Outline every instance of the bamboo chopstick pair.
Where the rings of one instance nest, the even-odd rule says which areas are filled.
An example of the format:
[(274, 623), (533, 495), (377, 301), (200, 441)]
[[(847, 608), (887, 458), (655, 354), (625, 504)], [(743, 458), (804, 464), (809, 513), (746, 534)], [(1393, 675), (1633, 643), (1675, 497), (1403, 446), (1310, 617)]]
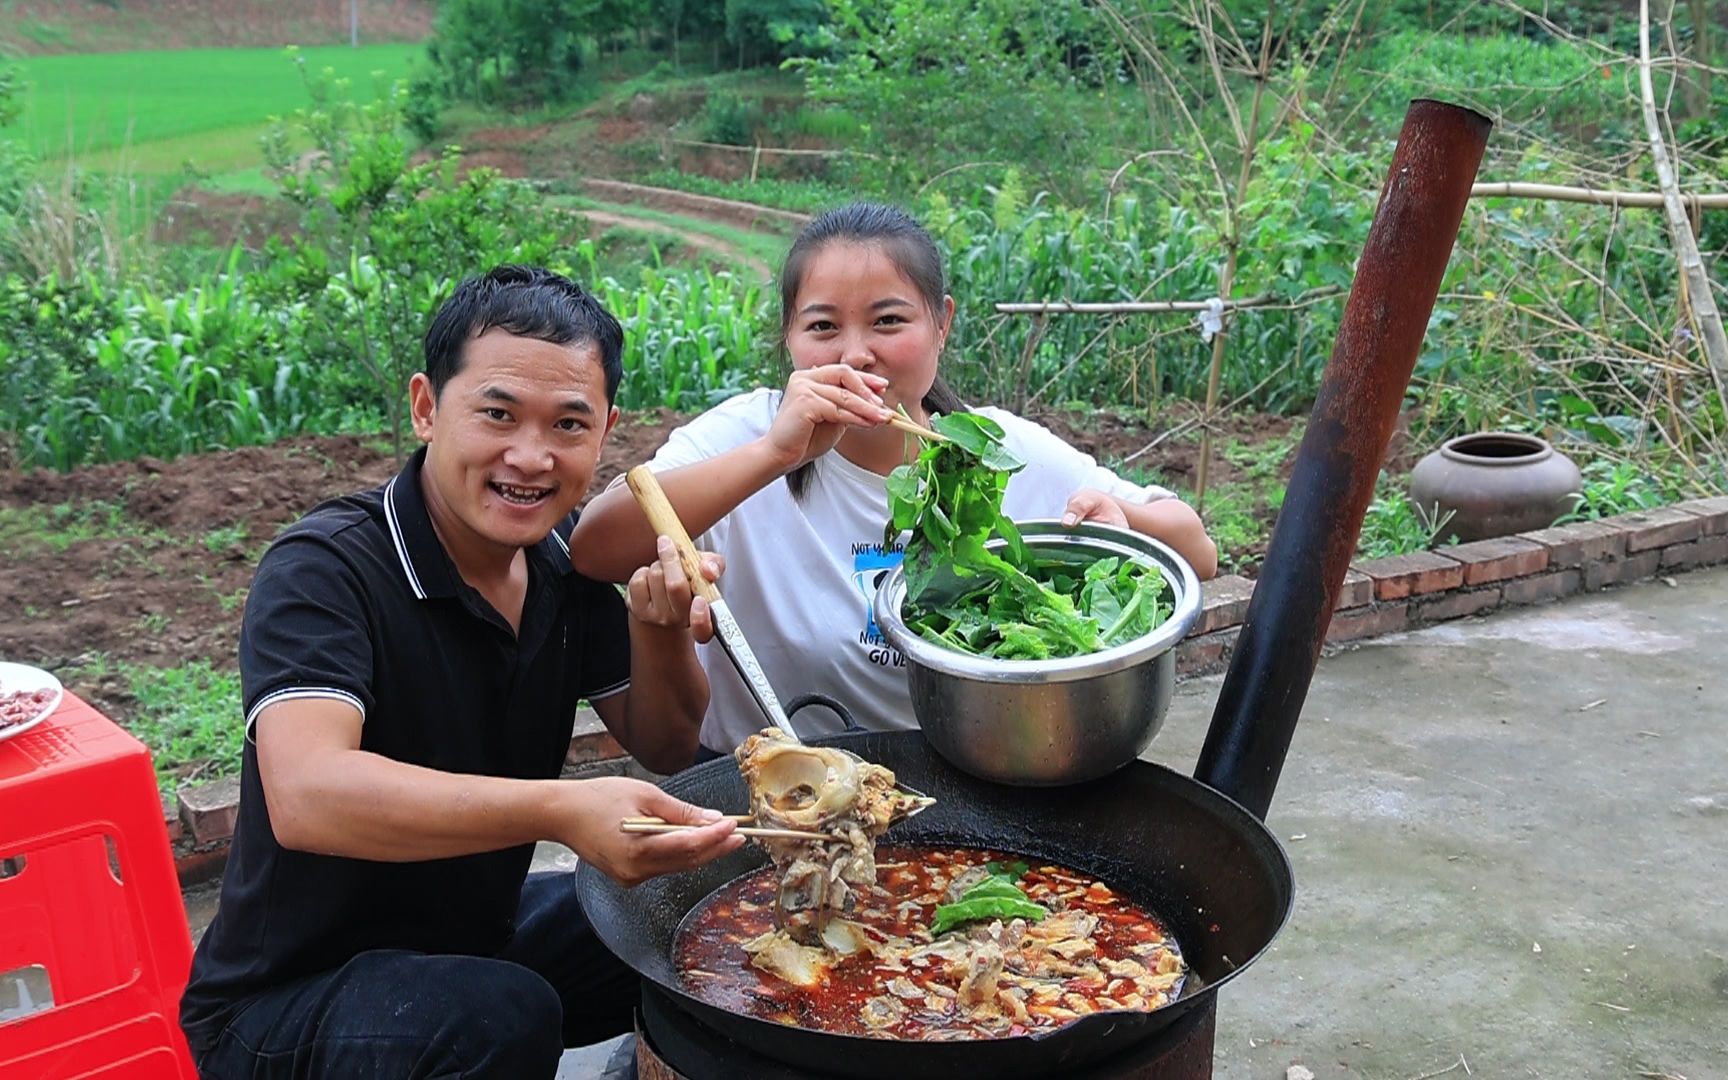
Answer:
[(903, 414), (896, 412), (889, 417), (887, 423), (897, 429), (930, 441), (939, 442), (944, 442), (948, 441), (947, 437), (933, 430), (918, 424)]
[[(746, 826), (736, 830), (740, 835), (760, 839), (775, 839), (833, 841), (845, 842), (843, 838), (824, 833), (795, 830), (751, 827)], [(667, 833), (704, 827), (700, 825), (673, 823), (657, 817), (632, 817), (621, 820), (620, 830), (627, 833)], [(749, 815), (727, 815), (730, 819), (741, 823), (753, 820)]]

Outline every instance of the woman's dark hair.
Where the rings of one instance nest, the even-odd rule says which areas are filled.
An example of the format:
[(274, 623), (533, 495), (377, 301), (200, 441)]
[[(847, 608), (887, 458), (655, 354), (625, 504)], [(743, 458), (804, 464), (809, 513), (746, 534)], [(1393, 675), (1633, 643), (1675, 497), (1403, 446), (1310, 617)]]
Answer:
[[(781, 312), (780, 354), (789, 367), (787, 343), (797, 297), (810, 260), (829, 244), (837, 242), (877, 244), (906, 278), (915, 286), (933, 317), (940, 317), (947, 292), (941, 255), (928, 231), (902, 209), (884, 204), (856, 203), (823, 213), (803, 228), (790, 248), (779, 276)], [(928, 412), (947, 414), (966, 411), (964, 404), (938, 373), (921, 403)], [(806, 463), (787, 476), (787, 483), (795, 499), (802, 501), (813, 475), (813, 463)]]
[(466, 342), (495, 327), (510, 334), (560, 345), (593, 343), (599, 351), (609, 405), (614, 399), (623, 374), (621, 360), (623, 333), (620, 322), (589, 293), (564, 276), (542, 268), (507, 264), (496, 267), (484, 275), (463, 280), (436, 313), (424, 339), (425, 370), (436, 396), (461, 369)]

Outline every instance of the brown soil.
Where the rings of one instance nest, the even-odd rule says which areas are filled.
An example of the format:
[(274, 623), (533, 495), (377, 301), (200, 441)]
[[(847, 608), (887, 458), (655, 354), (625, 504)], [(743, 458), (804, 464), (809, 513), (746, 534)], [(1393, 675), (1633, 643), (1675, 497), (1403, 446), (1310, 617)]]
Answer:
[[(57, 668), (98, 651), (115, 660), (171, 665), (203, 657), (219, 667), (232, 667), (241, 612), (239, 602), (265, 542), (321, 500), (383, 483), (396, 469), (386, 440), (344, 436), (293, 439), (278, 445), (188, 456), (164, 462), (151, 458), (84, 468), (64, 475), (43, 470), (0, 470), (0, 508), (48, 515), (55, 506), (120, 508), (121, 534), (74, 540), (56, 552), (33, 527), (0, 532), (0, 547), (8, 552), (7, 572), (0, 576), (0, 657)], [(1139, 450), (1155, 435), (1136, 421), (1107, 413), (1084, 415), (1052, 412), (1033, 414), (1083, 449), (1112, 464)], [(597, 491), (628, 465), (648, 459), (682, 417), (662, 410), (626, 416), (610, 438), (593, 486)], [(1193, 446), (1175, 437), (1135, 462), (1167, 482), (1182, 483), (1192, 467)], [(1230, 429), (1248, 437), (1287, 432), (1290, 420), (1249, 416), (1228, 421)], [(77, 691), (113, 695), (113, 687), (72, 687)], [(1220, 460), (1214, 474), (1227, 481), (1230, 467)]]
[(643, 137), (648, 132), (648, 124), (643, 120), (617, 116), (602, 118), (599, 122), (596, 131), (598, 138), (605, 143), (616, 145), (632, 142)]
[[(346, 0), (123, 0), (9, 0), (0, 23), (0, 43), (27, 54), (179, 48), (341, 44), (350, 40), (349, 6)], [(361, 42), (420, 41), (429, 36), (436, 11), (435, 0), (361, 0), (359, 18)]]
[(289, 238), (298, 228), (298, 209), (285, 199), (243, 194), (224, 194), (188, 186), (175, 193), (155, 221), (152, 231), (152, 241), (161, 246), (200, 245), (208, 247), (227, 248), (238, 242), (253, 250), (261, 249), (269, 237)]
[(612, 180), (588, 179), (583, 182), (583, 190), (592, 197), (614, 203), (625, 203), (708, 220), (748, 230), (771, 232), (794, 232), (810, 220), (810, 215), (709, 196)]
[[(233, 669), (244, 597), (262, 549), (275, 534), (322, 500), (381, 484), (397, 469), (386, 439), (346, 436), (293, 439), (277, 445), (189, 456), (166, 462), (148, 458), (81, 469), (68, 474), (0, 469), (0, 550), (7, 554), (0, 578), (0, 657), (61, 670), (100, 654), (112, 661), (173, 667), (198, 659), (227, 670)], [(1033, 410), (1032, 415), (1108, 465), (1118, 465), (1160, 434), (1130, 415)], [(683, 417), (668, 410), (626, 415), (609, 439), (591, 490), (600, 490), (624, 468), (649, 458)], [(1132, 462), (1150, 476), (1178, 486), (1191, 483), (1198, 438), (1191, 432), (1167, 438)], [(137, 708), (124, 678), (117, 672), (100, 677), (67, 677), (69, 688), (121, 722)], [(1221, 439), (1236, 438), (1251, 443), (1288, 434), (1290, 419), (1246, 415), (1225, 420)], [(66, 509), (98, 521), (119, 521), (119, 528), (85, 528), (92, 538), (76, 539), (65, 527), (48, 524)], [(1233, 466), (1217, 456), (1213, 474), (1220, 483), (1230, 481)], [(1239, 565), (1257, 564), (1260, 550), (1254, 550)]]
[[(483, 127), (464, 132), (459, 139), (462, 150), (459, 172), (463, 175), (474, 169), (484, 167), (494, 169), (506, 177), (523, 178), (536, 174), (528, 160), (553, 128), (550, 124), (529, 127)], [(453, 140), (437, 140), (415, 152), (412, 160), (417, 163), (437, 157), (444, 142)]]
[[(57, 668), (99, 652), (117, 661), (171, 665), (202, 658), (221, 668), (233, 668), (243, 589), (248, 587), (263, 544), (321, 500), (383, 483), (397, 468), (385, 440), (345, 436), (294, 439), (272, 446), (188, 456), (165, 462), (147, 458), (58, 474), (44, 470), (0, 471), (0, 508), (48, 515), (56, 505), (120, 507), (121, 534), (74, 540), (58, 552), (31, 526), (0, 531), (0, 548), (8, 551), (6, 572), (0, 575), (0, 658)], [(664, 411), (623, 419), (611, 437), (594, 482), (598, 491), (624, 467), (648, 458), (680, 418)], [(108, 706), (125, 705), (117, 686), (71, 686)]]
[[(1129, 467), (1143, 471), (1146, 477), (1166, 487), (1192, 489), (1197, 482), (1201, 443), (1198, 425), (1172, 435), (1171, 430), (1196, 420), (1199, 409), (1184, 403), (1163, 413), (1157, 427), (1148, 426), (1144, 420), (1133, 415), (1102, 411), (1077, 414), (1063, 410), (1031, 409), (1028, 415), (1113, 468)], [(1208, 486), (1230, 483), (1238, 477), (1236, 469), (1218, 450), (1232, 441), (1252, 445), (1287, 437), (1300, 421), (1296, 418), (1245, 413), (1220, 417), (1214, 433), (1212, 461), (1208, 473)], [(1287, 479), (1294, 462), (1293, 449), (1280, 466), (1280, 477)]]

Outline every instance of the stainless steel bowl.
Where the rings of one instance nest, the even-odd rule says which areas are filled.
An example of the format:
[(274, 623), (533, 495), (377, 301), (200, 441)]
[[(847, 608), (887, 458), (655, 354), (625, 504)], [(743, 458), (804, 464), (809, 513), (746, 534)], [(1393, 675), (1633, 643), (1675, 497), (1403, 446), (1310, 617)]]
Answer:
[(1018, 785), (1043, 786), (1077, 783), (1103, 776), (1138, 758), (1163, 724), (1175, 683), (1174, 646), (1184, 638), (1200, 612), (1200, 585), (1193, 568), (1166, 544), (1134, 532), (1089, 523), (1067, 528), (1053, 520), (1016, 522), (1027, 544), (1041, 555), (1086, 563), (1113, 556), (1159, 565), (1174, 594), (1174, 611), (1168, 620), (1143, 637), (1095, 654), (1055, 660), (994, 660), (951, 651), (926, 640), (907, 627), (901, 614), (907, 588), (902, 568), (896, 568), (879, 588), (873, 603), (879, 631), (906, 659), (914, 715), (934, 749), (958, 768), (986, 780)]

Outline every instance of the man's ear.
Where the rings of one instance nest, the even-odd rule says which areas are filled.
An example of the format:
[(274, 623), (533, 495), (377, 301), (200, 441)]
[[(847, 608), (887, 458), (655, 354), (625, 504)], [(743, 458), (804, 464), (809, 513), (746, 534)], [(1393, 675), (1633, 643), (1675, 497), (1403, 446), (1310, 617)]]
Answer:
[(602, 437), (609, 435), (620, 418), (620, 411), (618, 407), (614, 405), (609, 409)]
[(437, 399), (429, 377), (423, 372), (417, 372), (411, 378), (408, 389), (411, 420), (415, 434), (423, 442), (431, 442), (432, 428), (437, 408)]

